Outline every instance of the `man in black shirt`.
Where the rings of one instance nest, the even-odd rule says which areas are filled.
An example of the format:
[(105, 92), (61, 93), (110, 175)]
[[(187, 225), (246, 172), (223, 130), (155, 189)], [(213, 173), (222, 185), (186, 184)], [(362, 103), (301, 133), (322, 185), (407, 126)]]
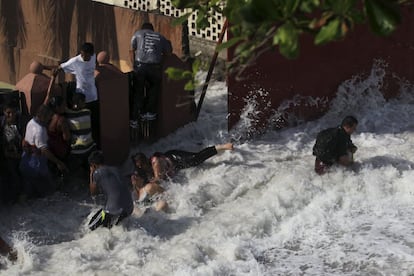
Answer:
[(352, 116), (346, 116), (339, 127), (326, 129), (318, 133), (316, 141), (313, 149), (313, 153), (316, 157), (315, 162), (315, 172), (321, 175), (325, 173), (329, 167), (330, 167), (335, 163), (345, 166), (349, 166), (353, 164), (353, 153), (356, 153), (357, 148), (352, 142), (350, 136), (356, 129), (358, 122), (356, 118)]

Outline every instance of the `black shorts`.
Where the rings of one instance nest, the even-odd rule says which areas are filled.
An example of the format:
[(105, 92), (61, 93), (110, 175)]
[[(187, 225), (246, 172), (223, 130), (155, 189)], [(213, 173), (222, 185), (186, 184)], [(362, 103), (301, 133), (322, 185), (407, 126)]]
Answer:
[(110, 228), (114, 225), (118, 225), (122, 220), (128, 216), (128, 214), (124, 212), (119, 215), (113, 215), (106, 212), (102, 209), (100, 209), (91, 219), (88, 225), (89, 229), (93, 231), (94, 230), (100, 226), (107, 227), (105, 228)]

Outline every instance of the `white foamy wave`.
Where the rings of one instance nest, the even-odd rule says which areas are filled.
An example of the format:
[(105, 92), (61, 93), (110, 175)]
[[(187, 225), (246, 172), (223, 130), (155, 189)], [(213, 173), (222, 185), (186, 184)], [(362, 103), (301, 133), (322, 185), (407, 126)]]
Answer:
[[(414, 273), (414, 187), (412, 183), (414, 176), (414, 130), (413, 126), (414, 108), (412, 84), (403, 85), (399, 98), (386, 101), (381, 93), (382, 72), (386, 67), (374, 67), (376, 72), (364, 77), (353, 78), (343, 84), (329, 112), (320, 119), (276, 131), (272, 129), (252, 140), (239, 139), (235, 150), (214, 156), (198, 167), (183, 170), (173, 179), (165, 182), (167, 200), (172, 210), (168, 213), (157, 213), (150, 211), (141, 216), (135, 215), (127, 219), (122, 226), (90, 232), (86, 226), (90, 214), (101, 205), (89, 198), (86, 187), (73, 195), (57, 194), (50, 198), (0, 210), (0, 226), (2, 237), (16, 246), (20, 260), (14, 264), (6, 263), (0, 275), (249, 275), (410, 275)], [(195, 150), (231, 139), (233, 134), (227, 134), (226, 111), (227, 88), (222, 81), (210, 84), (199, 121), (190, 124), (152, 145), (135, 149), (149, 153), (173, 148)], [(354, 156), (357, 163), (351, 170), (336, 168), (324, 176), (316, 175), (313, 170), (314, 157), (310, 153), (319, 129), (337, 125), (349, 113), (355, 114), (360, 122), (357, 131), (352, 137), (359, 149)], [(129, 164), (125, 164), (124, 171), (130, 170)]]

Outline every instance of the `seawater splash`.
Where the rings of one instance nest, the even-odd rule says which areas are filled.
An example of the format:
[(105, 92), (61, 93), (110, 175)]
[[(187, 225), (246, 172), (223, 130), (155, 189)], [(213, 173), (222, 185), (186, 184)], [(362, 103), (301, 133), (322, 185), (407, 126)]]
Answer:
[[(414, 107), (412, 86), (406, 83), (399, 98), (383, 102), (382, 95), (374, 93), (359, 97), (359, 102), (352, 99), (334, 99), (355, 106), (360, 124), (352, 139), (359, 148), (355, 155), (358, 165), (350, 170), (338, 167), (322, 177), (313, 172), (314, 159), (311, 152), (317, 130), (339, 123), (342, 118), (342, 110), (334, 110), (319, 119), (276, 131), (269, 130), (259, 138), (237, 142), (234, 151), (218, 154), (197, 167), (180, 171), (175, 178), (162, 182), (171, 210), (167, 213), (148, 212), (143, 215), (129, 217), (119, 226), (90, 232), (87, 228), (88, 216), (101, 206), (91, 200), (86, 189), (67, 195), (57, 193), (54, 197), (0, 209), (0, 230), (2, 237), (16, 246), (22, 259), (15, 264), (7, 264), (0, 275), (169, 275), (177, 276), (254, 275), (262, 276), (285, 275), (412, 275), (414, 271), (414, 160)], [(144, 149), (147, 153), (175, 148), (195, 150), (226, 140), (227, 88), (224, 82), (215, 82), (210, 85), (199, 119)], [(361, 83), (356, 81), (347, 88), (352, 91)], [(378, 110), (368, 110), (376, 102)]]
[(296, 94), (292, 99), (288, 99), (282, 102), (279, 107), (275, 110), (273, 114), (268, 121), (269, 129), (279, 129), (286, 126), (295, 126), (305, 122), (307, 119), (300, 115), (297, 111), (301, 107), (309, 108), (313, 108), (317, 109), (328, 105), (328, 101), (327, 97), (320, 97), (304, 96)]
[(239, 122), (233, 128), (231, 132), (232, 139), (240, 142), (247, 139), (251, 139), (263, 133), (264, 129), (258, 126), (261, 119), (263, 113), (271, 112), (271, 102), (268, 98), (269, 92), (262, 88), (258, 88), (252, 90), (247, 97), (244, 98), (245, 105), (241, 113)]
[(339, 86), (335, 97), (331, 102), (329, 110), (324, 117), (327, 119), (332, 118), (332, 119), (353, 114), (359, 117), (363, 117), (364, 114), (369, 113), (382, 108), (386, 102), (386, 101), (381, 91), (386, 73), (386, 68), (389, 66), (382, 60), (375, 60), (370, 72), (367, 76), (361, 75), (356, 75), (349, 80), (345, 81)]
[[(342, 118), (348, 115), (354, 115), (361, 118), (367, 113), (371, 113), (382, 109), (387, 102), (382, 93), (382, 89), (388, 66), (382, 59), (375, 60), (369, 74), (359, 74), (346, 81), (339, 85), (335, 96), (330, 103), (327, 97), (320, 97), (304, 96), (297, 94), (290, 99), (284, 100), (276, 109), (272, 109), (271, 102), (267, 97), (269, 93), (260, 88), (250, 92), (248, 97), (244, 98), (245, 106), (241, 113), (240, 121), (232, 131), (232, 135), (235, 140), (240, 141), (256, 138), (267, 131), (280, 129), (287, 126), (291, 127), (305, 123), (306, 119), (298, 111), (300, 107), (313, 108), (329, 107), (323, 118), (333, 124), (338, 124), (338, 118)], [(414, 98), (411, 93), (412, 89), (412, 85), (408, 82), (401, 81), (400, 96), (402, 93), (405, 99), (410, 95)], [(264, 113), (272, 115), (260, 125), (261, 116)]]

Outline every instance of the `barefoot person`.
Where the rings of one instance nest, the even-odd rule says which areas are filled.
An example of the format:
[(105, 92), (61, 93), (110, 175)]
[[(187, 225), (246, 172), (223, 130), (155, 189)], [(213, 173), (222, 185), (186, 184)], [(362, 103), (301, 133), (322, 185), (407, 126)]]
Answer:
[(136, 153), (133, 157), (135, 168), (142, 175), (152, 176), (155, 181), (171, 177), (178, 171), (186, 168), (198, 166), (206, 160), (220, 152), (228, 150), (233, 150), (233, 143), (227, 143), (208, 147), (198, 152), (192, 152), (180, 150), (171, 150), (164, 153), (156, 153), (148, 160), (143, 153)]

